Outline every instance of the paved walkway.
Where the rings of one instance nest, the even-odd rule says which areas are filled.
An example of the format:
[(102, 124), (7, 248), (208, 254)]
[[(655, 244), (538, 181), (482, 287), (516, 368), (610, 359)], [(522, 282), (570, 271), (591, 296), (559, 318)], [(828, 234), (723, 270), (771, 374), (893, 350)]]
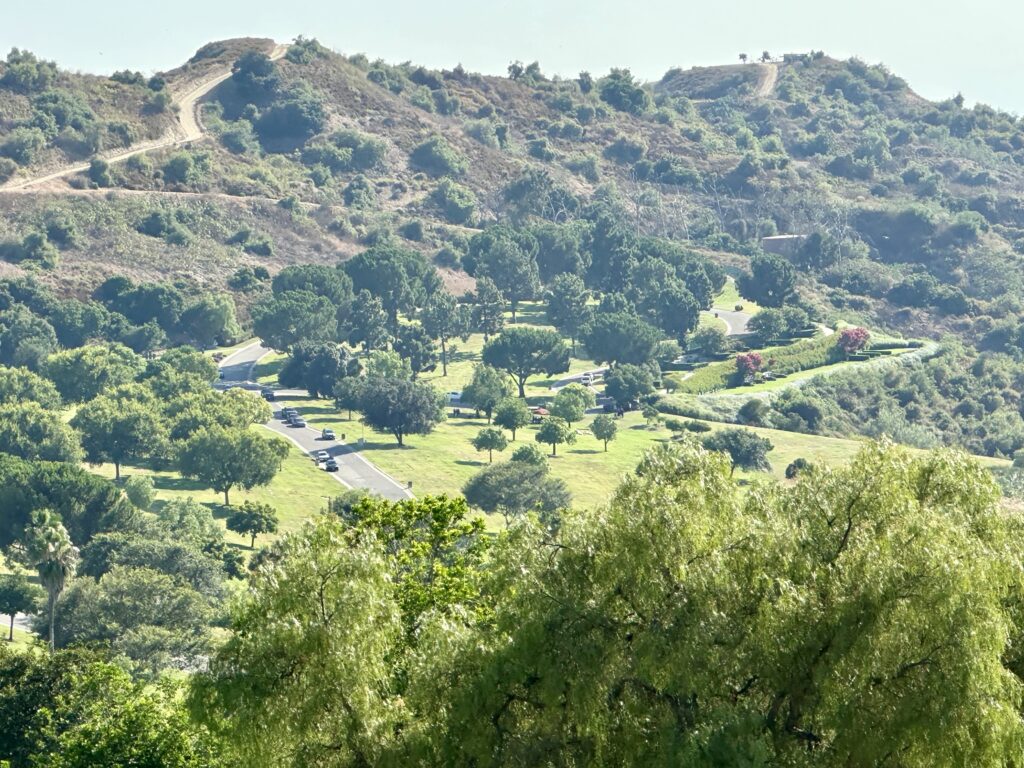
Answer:
[[(339, 463), (340, 471), (328, 473), (347, 488), (364, 488), (389, 500), (401, 500), (414, 497), (409, 489), (392, 478), (366, 459), (351, 445), (336, 441), (325, 441), (321, 439), (319, 430), (292, 427), (281, 420), (281, 411), (288, 403), (276, 400), (271, 403), (275, 417), (265, 426), (271, 430), (287, 438), (307, 454), (324, 450)], [(259, 342), (255, 342), (226, 357), (218, 366), (224, 375), (218, 383), (220, 387), (242, 387), (255, 390), (260, 386), (252, 379), (255, 363), (270, 351)], [(304, 398), (308, 396), (304, 390), (274, 390), (279, 398)]]

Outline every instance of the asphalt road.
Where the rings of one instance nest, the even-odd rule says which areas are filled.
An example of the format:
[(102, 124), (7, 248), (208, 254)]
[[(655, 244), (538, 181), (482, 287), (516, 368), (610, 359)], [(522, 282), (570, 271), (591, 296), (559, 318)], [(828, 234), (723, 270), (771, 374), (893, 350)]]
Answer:
[(339, 471), (328, 473), (343, 484), (351, 488), (364, 488), (387, 499), (394, 500), (402, 500), (412, 498), (412, 493), (406, 486), (399, 483), (366, 459), (350, 444), (339, 441), (328, 441), (321, 439), (319, 430), (292, 426), (282, 420), (281, 411), (287, 404), (287, 400), (271, 402), (274, 412), (274, 419), (265, 426), (287, 438), (304, 450), (308, 455), (320, 451), (325, 451), (339, 463)]
[[(292, 427), (281, 420), (281, 410), (289, 403), (281, 399), (270, 402), (275, 416), (266, 426), (289, 440), (308, 455), (321, 450), (327, 451), (340, 465), (339, 471), (327, 473), (347, 488), (364, 488), (389, 500), (404, 500), (413, 496), (409, 489), (386, 474), (366, 459), (351, 445), (338, 441), (325, 441), (321, 439), (319, 430)], [(257, 361), (271, 350), (255, 342), (226, 357), (219, 365), (223, 377), (219, 382), (220, 387), (238, 386), (255, 390), (260, 387), (253, 379), (253, 369)], [(291, 390), (275, 390), (279, 398), (306, 397), (306, 392)]]
[(255, 388), (256, 384), (252, 379), (253, 369), (257, 361), (271, 351), (259, 342), (255, 342), (229, 355), (219, 363), (219, 368), (223, 376), (222, 380), (225, 386), (238, 386), (248, 384)]
[(716, 309), (712, 309), (711, 311), (714, 316), (722, 320), (727, 326), (727, 335), (741, 335), (748, 332), (747, 325), (752, 316), (748, 313), (739, 311)]

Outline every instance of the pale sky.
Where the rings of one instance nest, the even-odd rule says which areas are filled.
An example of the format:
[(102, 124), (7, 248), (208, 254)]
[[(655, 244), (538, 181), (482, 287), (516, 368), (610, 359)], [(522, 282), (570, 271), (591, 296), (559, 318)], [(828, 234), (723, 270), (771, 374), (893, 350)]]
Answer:
[(962, 92), (969, 102), (980, 101), (1017, 114), (1024, 113), (1024, 40), (1024, 3), (1019, 0), (760, 0), (630, 0), (433, 0), (161, 0), (0, 0), (0, 50), (25, 46), (69, 69), (101, 73), (126, 68), (149, 72), (178, 66), (206, 41), (241, 36), (271, 37), (282, 43), (302, 33), (344, 53), (361, 52), (393, 62), (409, 60), (435, 68), (450, 68), (459, 63), (473, 71), (502, 74), (510, 60), (540, 61), (544, 73), (574, 76), (583, 68), (600, 75), (613, 66), (626, 66), (644, 80), (658, 79), (669, 67), (733, 63), (741, 51), (754, 55), (766, 49), (775, 54), (820, 49), (838, 58), (856, 55), (869, 62), (883, 62), (926, 98), (941, 99)]

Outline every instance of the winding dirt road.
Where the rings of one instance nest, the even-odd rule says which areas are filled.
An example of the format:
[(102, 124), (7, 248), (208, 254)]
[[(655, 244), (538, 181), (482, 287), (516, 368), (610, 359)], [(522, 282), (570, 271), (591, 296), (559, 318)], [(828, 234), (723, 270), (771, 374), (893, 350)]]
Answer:
[(762, 70), (760, 79), (755, 91), (755, 95), (762, 98), (767, 98), (771, 96), (774, 91), (778, 77), (778, 66), (774, 63), (763, 63), (759, 65)]
[[(120, 163), (134, 156), (158, 149), (182, 145), (203, 139), (205, 133), (199, 117), (199, 108), (201, 100), (215, 88), (233, 74), (229, 68), (200, 81), (185, 84), (186, 90), (172, 94), (172, 103), (177, 110), (178, 122), (165, 136), (155, 140), (140, 143), (123, 150), (98, 156), (110, 164)], [(90, 166), (89, 161), (65, 166), (56, 171), (33, 177), (13, 180), (0, 187), (0, 192), (14, 192), (32, 190), (49, 182), (86, 171)], [(274, 61), (284, 56), (288, 48), (287, 43), (274, 46), (269, 56)]]

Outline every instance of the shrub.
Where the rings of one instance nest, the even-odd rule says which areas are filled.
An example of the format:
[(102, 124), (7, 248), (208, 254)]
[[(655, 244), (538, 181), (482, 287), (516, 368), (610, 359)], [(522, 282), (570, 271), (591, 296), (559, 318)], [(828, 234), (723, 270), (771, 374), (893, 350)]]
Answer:
[(365, 176), (361, 174), (353, 178), (343, 191), (343, 199), (346, 205), (353, 208), (371, 208), (375, 206), (376, 202), (376, 194), (373, 186)]
[(289, 47), (284, 57), (290, 62), (297, 64), (308, 64), (318, 58), (326, 58), (329, 51), (314, 38), (309, 39), (299, 36)]
[(859, 327), (847, 328), (840, 331), (837, 342), (838, 347), (848, 356), (858, 352), (866, 347), (870, 337), (869, 333), (865, 328)]
[(36, 264), (45, 269), (51, 269), (57, 266), (60, 257), (57, 249), (48, 239), (44, 232), (34, 232), (29, 234), (19, 243), (15, 242), (0, 244), (0, 257), (7, 261), (14, 263), (30, 262)]
[(651, 104), (650, 96), (634, 79), (628, 69), (612, 69), (610, 73), (601, 83), (599, 87), (600, 98), (605, 102), (616, 109), (634, 114), (640, 114), (648, 109)]
[(235, 154), (243, 154), (255, 151), (259, 145), (257, 137), (250, 122), (245, 120), (241, 120), (230, 123), (221, 133), (220, 137), (221, 143), (231, 152)]
[(794, 479), (804, 472), (811, 468), (812, 464), (803, 457), (799, 457), (786, 466), (785, 473), (786, 479)]
[(448, 116), (456, 114), (461, 110), (461, 102), (456, 96), (446, 89), (441, 89), (432, 92), (432, 96), (437, 113)]
[(571, 158), (566, 162), (566, 166), (571, 172), (575, 173), (591, 183), (597, 183), (600, 179), (599, 159), (593, 155), (579, 155)]
[(29, 51), (12, 48), (6, 59), (6, 65), (0, 78), (0, 84), (18, 92), (27, 93), (44, 90), (53, 82), (57, 74), (57, 68), (55, 63), (41, 60)]
[(110, 172), (109, 164), (100, 158), (96, 158), (91, 161), (87, 174), (90, 180), (99, 187), (108, 187), (112, 185), (113, 181)]
[(625, 164), (633, 164), (638, 162), (643, 156), (647, 149), (646, 145), (639, 139), (633, 139), (625, 136), (621, 136), (604, 150), (605, 157), (618, 163)]
[(425, 232), (422, 221), (416, 219), (405, 223), (400, 226), (398, 231), (401, 236), (410, 241), (419, 242), (423, 240)]
[(0, 157), (0, 185), (11, 178), (17, 172), (18, 164), (13, 160), (6, 157)]
[(410, 155), (410, 162), (413, 168), (423, 171), (434, 177), (461, 175), (465, 171), (466, 163), (464, 157), (440, 136), (434, 136), (417, 146)]
[(189, 152), (179, 152), (172, 155), (162, 167), (163, 178), (168, 182), (176, 184), (192, 185), (202, 180), (204, 173), (203, 163), (197, 161), (195, 157)]
[(44, 134), (39, 128), (19, 127), (10, 132), (0, 145), (0, 157), (6, 157), (23, 166), (31, 164), (35, 160), (37, 155), (46, 145), (46, 139)]
[(449, 178), (445, 178), (437, 186), (431, 196), (432, 201), (439, 207), (447, 220), (454, 224), (465, 224), (473, 217), (477, 201), (472, 191), (466, 187), (458, 184)]
[(260, 256), (269, 257), (273, 255), (273, 242), (270, 237), (264, 234), (254, 232), (244, 227), (227, 240), (227, 244), (240, 245), (246, 253)]
[(466, 134), (485, 146), (496, 149), (500, 146), (494, 123), (490, 120), (474, 120), (466, 124), (465, 128)]
[(171, 244), (183, 245), (188, 243), (191, 238), (189, 231), (170, 213), (162, 211), (154, 211), (141, 221), (136, 229), (141, 233), (153, 237), (159, 237)]
[(541, 138), (532, 140), (527, 143), (527, 150), (529, 155), (537, 159), (544, 161), (550, 161), (554, 159), (555, 154), (550, 148), (546, 139)]
[(750, 376), (760, 371), (763, 364), (762, 356), (756, 352), (738, 354), (735, 359), (736, 370), (743, 376)]
[(125, 494), (130, 502), (139, 509), (147, 512), (155, 499), (155, 494), (154, 483), (152, 477), (147, 475), (133, 475), (125, 480), (123, 487)]

